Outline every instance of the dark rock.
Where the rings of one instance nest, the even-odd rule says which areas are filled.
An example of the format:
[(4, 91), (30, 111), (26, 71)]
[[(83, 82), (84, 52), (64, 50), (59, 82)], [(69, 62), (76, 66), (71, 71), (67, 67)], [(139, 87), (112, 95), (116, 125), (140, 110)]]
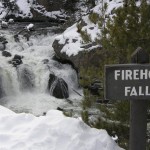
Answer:
[(95, 28), (93, 27), (88, 28), (91, 30), (92, 30)]
[(42, 59), (43, 64), (48, 64), (49, 62), (49, 60), (48, 59), (44, 59), (43, 61)]
[(72, 39), (72, 42), (75, 43), (79, 40), (76, 39)]
[(92, 83), (91, 84), (88, 88), (91, 93), (91, 94), (96, 95), (100, 95), (100, 90), (104, 89), (102, 87), (102, 83), (99, 81), (95, 81)]
[(69, 97), (68, 86), (66, 82), (61, 78), (59, 78), (53, 74), (50, 74), (50, 76), (48, 84), (48, 89), (50, 93), (50, 95), (51, 95), (57, 98), (64, 99), (62, 98), (67, 98)]
[(43, 112), (43, 116), (46, 116), (47, 113), (45, 112)]
[(0, 42), (7, 41), (5, 40), (7, 39), (2, 36), (0, 36)]
[(14, 59), (10, 62), (12, 63), (14, 67), (16, 67), (24, 62), (21, 61), (23, 60), (16, 59)]
[(57, 110), (62, 111), (63, 111), (63, 109), (59, 107), (57, 107)]
[(4, 51), (6, 48), (6, 44), (9, 43), (5, 40), (1, 42), (0, 43), (0, 51)]
[(81, 19), (80, 23), (82, 27), (85, 26), (87, 26), (87, 24), (81, 17)]
[(14, 38), (15, 42), (20, 42), (18, 34), (14, 35)]
[(78, 72), (78, 70), (75, 66), (72, 61), (65, 59), (57, 57), (59, 56), (54, 55), (53, 57), (53, 61), (54, 60), (62, 64), (67, 64), (71, 66), (75, 71), (76, 69), (77, 74)]
[(30, 38), (30, 36), (31, 36), (29, 32), (27, 32), (24, 34), (24, 38), (25, 37), (28, 42)]
[(22, 60), (23, 56), (18, 55), (16, 54), (12, 60), (8, 62), (11, 64), (15, 67), (16, 67), (24, 62)]
[(13, 59), (16, 59), (20, 60), (24, 57), (16, 54)]
[(9, 57), (11, 57), (12, 56), (10, 52), (6, 51), (3, 51), (2, 54), (2, 56)]
[(101, 104), (108, 104), (109, 102), (109, 100), (105, 99), (98, 99), (97, 98), (96, 103)]

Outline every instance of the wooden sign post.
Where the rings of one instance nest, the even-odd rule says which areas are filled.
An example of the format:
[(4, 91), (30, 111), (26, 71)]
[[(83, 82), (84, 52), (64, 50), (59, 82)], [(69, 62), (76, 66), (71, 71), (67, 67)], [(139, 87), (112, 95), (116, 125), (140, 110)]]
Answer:
[[(146, 150), (146, 140), (147, 122), (147, 111), (148, 103), (147, 99), (148, 99), (145, 95), (145, 100), (132, 100), (130, 103), (130, 141), (129, 146), (130, 150)], [(131, 58), (131, 61), (132, 63), (145, 64), (149, 63), (149, 54), (145, 52), (145, 51), (140, 48), (138, 48), (133, 54)], [(146, 84), (149, 86), (150, 88), (150, 84)]]
[(106, 99), (115, 100), (130, 100), (130, 138), (129, 149), (132, 150), (146, 150), (146, 140), (147, 118), (147, 100), (150, 99), (150, 65), (146, 64), (149, 63), (149, 56), (145, 51), (140, 48), (139, 48), (132, 54), (131, 59), (132, 64), (109, 65), (105, 65), (105, 97)]

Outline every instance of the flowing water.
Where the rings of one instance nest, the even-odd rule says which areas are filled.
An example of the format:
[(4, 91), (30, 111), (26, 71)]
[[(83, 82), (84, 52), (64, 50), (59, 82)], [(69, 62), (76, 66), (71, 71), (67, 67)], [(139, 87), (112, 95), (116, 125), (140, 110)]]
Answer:
[[(52, 47), (52, 42), (53, 44), (54, 38), (58, 35), (54, 32), (59, 28), (56, 26), (50, 26), (47, 24), (39, 23), (35, 24), (36, 31), (30, 33), (30, 37), (28, 41), (23, 32), (19, 35), (19, 42), (14, 40), (14, 35), (20, 32), (28, 23), (18, 23), (16, 24), (10, 25), (8, 29), (3, 30), (1, 28), (0, 33), (5, 37), (8, 42), (6, 46), (6, 51), (10, 52), (13, 55), (10, 57), (3, 57), (0, 51), (0, 104), (5, 106), (17, 112), (25, 112), (32, 113), (36, 115), (40, 115), (50, 109), (55, 109), (58, 107), (68, 107), (71, 105), (64, 99), (58, 99), (52, 96), (47, 91), (49, 77), (50, 73), (54, 74), (58, 77), (64, 79), (68, 85), (69, 89), (69, 99), (74, 103), (79, 102), (81, 98), (76, 92), (83, 93), (78, 87), (78, 82), (76, 72), (71, 66), (66, 64), (61, 64), (51, 58), (54, 56), (54, 51)], [(23, 64), (16, 67), (9, 63), (13, 58), (15, 54), (23, 56)]]

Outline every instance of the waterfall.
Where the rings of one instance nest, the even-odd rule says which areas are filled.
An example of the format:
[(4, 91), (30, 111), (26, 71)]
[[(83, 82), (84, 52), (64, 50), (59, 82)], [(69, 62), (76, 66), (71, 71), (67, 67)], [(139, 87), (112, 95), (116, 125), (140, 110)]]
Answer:
[[(48, 31), (46, 35), (35, 33), (31, 35), (29, 41), (27, 41), (23, 34), (18, 36), (19, 42), (15, 42), (14, 36), (18, 31), (17, 26), (21, 29), (21, 25), (13, 25), (12, 29), (6, 30), (2, 30), (1, 33), (6, 39), (8, 42), (6, 46), (6, 50), (13, 56), (7, 57), (2, 56), (0, 51), (0, 104), (2, 104), (9, 108), (14, 110), (18, 112), (29, 112), (34, 114), (39, 115), (46, 111), (50, 109), (55, 109), (58, 107), (63, 107), (69, 105), (65, 100), (55, 98), (52, 93), (56, 90), (56, 86), (58, 82), (63, 90), (65, 95), (68, 90), (69, 94), (69, 99), (82, 99), (72, 89), (78, 90), (82, 93), (78, 87), (78, 80), (76, 72), (71, 66), (66, 64), (62, 64), (52, 59), (54, 55), (54, 52), (52, 47), (52, 43), (56, 35), (52, 32), (55, 27), (47, 27)], [(11, 63), (15, 55), (19, 55), (22, 60), (22, 64), (15, 66)], [(53, 82), (49, 92), (47, 92), (49, 84), (49, 79), (50, 74), (54, 74), (56, 77)]]
[(34, 80), (35, 78), (33, 73), (30, 67), (31, 66), (26, 65), (22, 64), (24, 65), (21, 65), (17, 68), (18, 78), (20, 86), (20, 89), (23, 91), (32, 91), (34, 88), (35, 82), (34, 84), (35, 81)]
[(19, 83), (17, 77), (17, 72), (11, 68), (7, 69), (9, 68), (5, 69), (7, 68), (0, 68), (0, 88), (1, 92), (0, 90), (1, 94), (0, 94), (1, 96), (0, 97), (8, 96), (13, 95), (17, 95), (19, 91)]

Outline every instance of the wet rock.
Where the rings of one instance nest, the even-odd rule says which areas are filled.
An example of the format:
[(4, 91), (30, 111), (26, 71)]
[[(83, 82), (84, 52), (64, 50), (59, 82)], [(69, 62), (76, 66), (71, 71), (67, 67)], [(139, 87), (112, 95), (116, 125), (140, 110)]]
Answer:
[(49, 62), (49, 60), (48, 59), (44, 59), (43, 61), (42, 59), (43, 64), (48, 64)]
[(20, 42), (18, 34), (14, 35), (14, 38), (15, 42)]
[(8, 62), (11, 64), (15, 67), (16, 67), (24, 62), (22, 60), (23, 56), (18, 55), (16, 54), (12, 60)]
[(6, 44), (9, 43), (5, 40), (1, 42), (0, 43), (0, 51), (4, 51), (6, 48)]
[(2, 35), (0, 33), (0, 42), (6, 41), (6, 38)]
[(2, 56), (7, 57), (11, 57), (12, 56), (10, 52), (6, 51), (3, 51), (2, 54)]
[(67, 64), (70, 65), (78, 74), (78, 70), (75, 66), (71, 60), (64, 59), (59, 57), (55, 55), (53, 56), (53, 60), (54, 60), (60, 63), (61, 64)]
[(57, 106), (57, 110), (62, 111), (65, 109), (58, 107)]
[(54, 96), (55, 97), (61, 99), (70, 97), (69, 96), (68, 86), (67, 83), (61, 78), (59, 78), (53, 74), (50, 74), (49, 79), (48, 85), (48, 89), (50, 93), (50, 95)]
[(20, 60), (24, 57), (16, 54), (13, 59), (15, 60), (16, 59)]

